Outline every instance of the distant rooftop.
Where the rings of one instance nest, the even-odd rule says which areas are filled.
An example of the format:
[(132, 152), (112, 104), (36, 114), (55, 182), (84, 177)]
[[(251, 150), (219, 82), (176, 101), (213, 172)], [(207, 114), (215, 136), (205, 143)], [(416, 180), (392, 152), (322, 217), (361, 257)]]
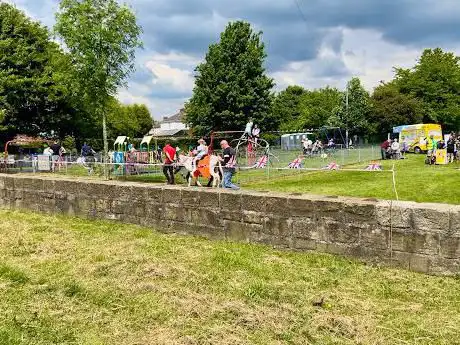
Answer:
[(179, 112), (171, 116), (167, 117), (163, 117), (163, 120), (159, 123), (176, 123), (174, 122), (182, 123), (185, 119), (185, 109), (183, 108), (179, 110)]

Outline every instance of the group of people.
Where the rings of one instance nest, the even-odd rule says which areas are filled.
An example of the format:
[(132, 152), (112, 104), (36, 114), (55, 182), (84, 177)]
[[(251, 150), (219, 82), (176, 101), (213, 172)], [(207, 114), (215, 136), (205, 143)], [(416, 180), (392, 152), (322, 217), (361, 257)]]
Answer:
[[(455, 159), (460, 160), (459, 147), (460, 149), (460, 135), (456, 136), (453, 132), (449, 135), (447, 142), (442, 139), (438, 141), (434, 137), (434, 135), (430, 135), (426, 138), (424, 140), (426, 144), (427, 158), (427, 163), (434, 164), (436, 159), (436, 151), (439, 150), (446, 149), (447, 153), (447, 162), (452, 163)], [(405, 137), (402, 137), (402, 141), (400, 142), (396, 139), (388, 139), (381, 144), (381, 155), (383, 160), (391, 158), (394, 159), (399, 159), (403, 158), (405, 153), (409, 152), (410, 147)]]
[[(221, 140), (220, 145), (222, 150), (222, 154), (218, 156), (222, 166), (223, 176), (222, 183), (222, 187), (231, 189), (238, 190), (238, 186), (232, 183), (232, 178), (236, 171), (236, 151), (229, 144), (226, 140)], [(175, 174), (179, 171), (181, 167), (177, 165), (179, 158), (180, 149), (177, 147), (173, 147), (168, 141), (163, 149), (164, 161), (163, 172), (167, 180), (167, 184), (171, 185), (175, 184)], [(193, 156), (193, 164), (195, 168), (200, 160), (202, 160), (205, 156), (209, 154), (209, 149), (205, 140), (202, 138), (198, 140), (198, 146), (189, 152), (189, 156)]]
[(409, 148), (406, 141), (403, 141), (401, 144), (396, 138), (392, 140), (390, 139), (389, 139), (383, 142), (380, 147), (381, 147), (381, 154), (382, 160), (389, 159), (400, 159), (404, 157), (404, 154), (408, 152)]
[(443, 140), (438, 140), (440, 141), (435, 140), (433, 135), (426, 139), (428, 161), (431, 165), (435, 160), (436, 151), (445, 149), (447, 153), (447, 159), (448, 163), (452, 163), (456, 160), (460, 160), (459, 147), (460, 149), (460, 135), (456, 136), (454, 132), (451, 132), (447, 141)]
[(307, 137), (301, 140), (302, 143), (303, 153), (304, 156), (311, 156), (322, 153), (324, 149), (331, 150), (333, 150), (337, 147), (333, 138), (330, 138), (327, 143), (327, 145), (323, 144), (321, 140), (317, 139), (313, 142), (312, 140)]
[(245, 138), (252, 139), (254, 142), (256, 146), (260, 137), (260, 129), (257, 124), (254, 124), (252, 119), (250, 118), (247, 124), (246, 125), (244, 133), (242, 137), (243, 138)]
[(51, 145), (50, 146), (46, 145), (43, 151), (44, 156), (45, 155), (50, 156), (52, 164), (51, 167), (52, 171), (54, 171), (58, 165), (62, 162), (62, 158), (63, 156), (66, 152), (65, 148), (56, 141)]

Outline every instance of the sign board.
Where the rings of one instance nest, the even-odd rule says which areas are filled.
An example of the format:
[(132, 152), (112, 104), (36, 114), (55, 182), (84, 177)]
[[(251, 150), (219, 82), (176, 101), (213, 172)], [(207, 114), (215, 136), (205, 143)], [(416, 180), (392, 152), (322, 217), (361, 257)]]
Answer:
[(436, 164), (439, 165), (443, 165), (448, 164), (447, 155), (447, 150), (445, 149), (439, 149), (437, 150), (436, 151)]
[(37, 158), (37, 170), (40, 171), (51, 171), (51, 156), (49, 155), (38, 155)]

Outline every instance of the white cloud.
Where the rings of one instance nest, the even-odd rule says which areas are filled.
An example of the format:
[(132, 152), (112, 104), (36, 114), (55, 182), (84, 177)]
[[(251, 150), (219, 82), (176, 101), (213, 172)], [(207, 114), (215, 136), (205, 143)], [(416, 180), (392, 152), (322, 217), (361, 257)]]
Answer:
[[(394, 77), (393, 67), (402, 67), (406, 68), (414, 66), (421, 53), (419, 49), (387, 42), (382, 38), (382, 34), (374, 30), (361, 29), (357, 30), (343, 29), (343, 40), (341, 51), (336, 53), (328, 46), (321, 47), (317, 58), (313, 60), (288, 64), (283, 70), (273, 73), (278, 89), (282, 89), (289, 85), (296, 84), (309, 88), (319, 88), (327, 85), (344, 89), (347, 80), (355, 76), (360, 78), (364, 86), (370, 91), (382, 80), (389, 81)], [(343, 75), (324, 74), (318, 73), (318, 69), (335, 66), (324, 64), (328, 60), (333, 64), (343, 64), (349, 72)]]
[(157, 86), (171, 87), (175, 90), (180, 91), (189, 91), (189, 93), (193, 89), (194, 81), (191, 71), (184, 69), (176, 68), (169, 65), (165, 63), (161, 63), (157, 61), (151, 60), (144, 65), (152, 72), (153, 76), (153, 84)]
[(175, 114), (178, 110), (182, 108), (186, 100), (187, 99), (181, 98), (176, 98), (168, 99), (148, 97), (142, 96), (138, 93), (134, 93), (128, 89), (121, 89), (118, 93), (118, 97), (119, 101), (125, 104), (132, 104), (136, 103), (145, 104), (149, 109), (152, 117), (157, 120), (161, 120), (163, 116), (167, 116)]

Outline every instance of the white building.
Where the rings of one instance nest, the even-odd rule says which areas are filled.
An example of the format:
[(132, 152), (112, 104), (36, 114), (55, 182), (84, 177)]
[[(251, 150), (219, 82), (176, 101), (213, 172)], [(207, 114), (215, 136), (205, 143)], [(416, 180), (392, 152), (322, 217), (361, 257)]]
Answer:
[(149, 135), (156, 137), (174, 136), (175, 135), (182, 131), (186, 131), (190, 128), (183, 122), (185, 115), (184, 109), (181, 109), (178, 113), (169, 117), (163, 117), (163, 120), (159, 123), (160, 127), (153, 128), (149, 131)]

